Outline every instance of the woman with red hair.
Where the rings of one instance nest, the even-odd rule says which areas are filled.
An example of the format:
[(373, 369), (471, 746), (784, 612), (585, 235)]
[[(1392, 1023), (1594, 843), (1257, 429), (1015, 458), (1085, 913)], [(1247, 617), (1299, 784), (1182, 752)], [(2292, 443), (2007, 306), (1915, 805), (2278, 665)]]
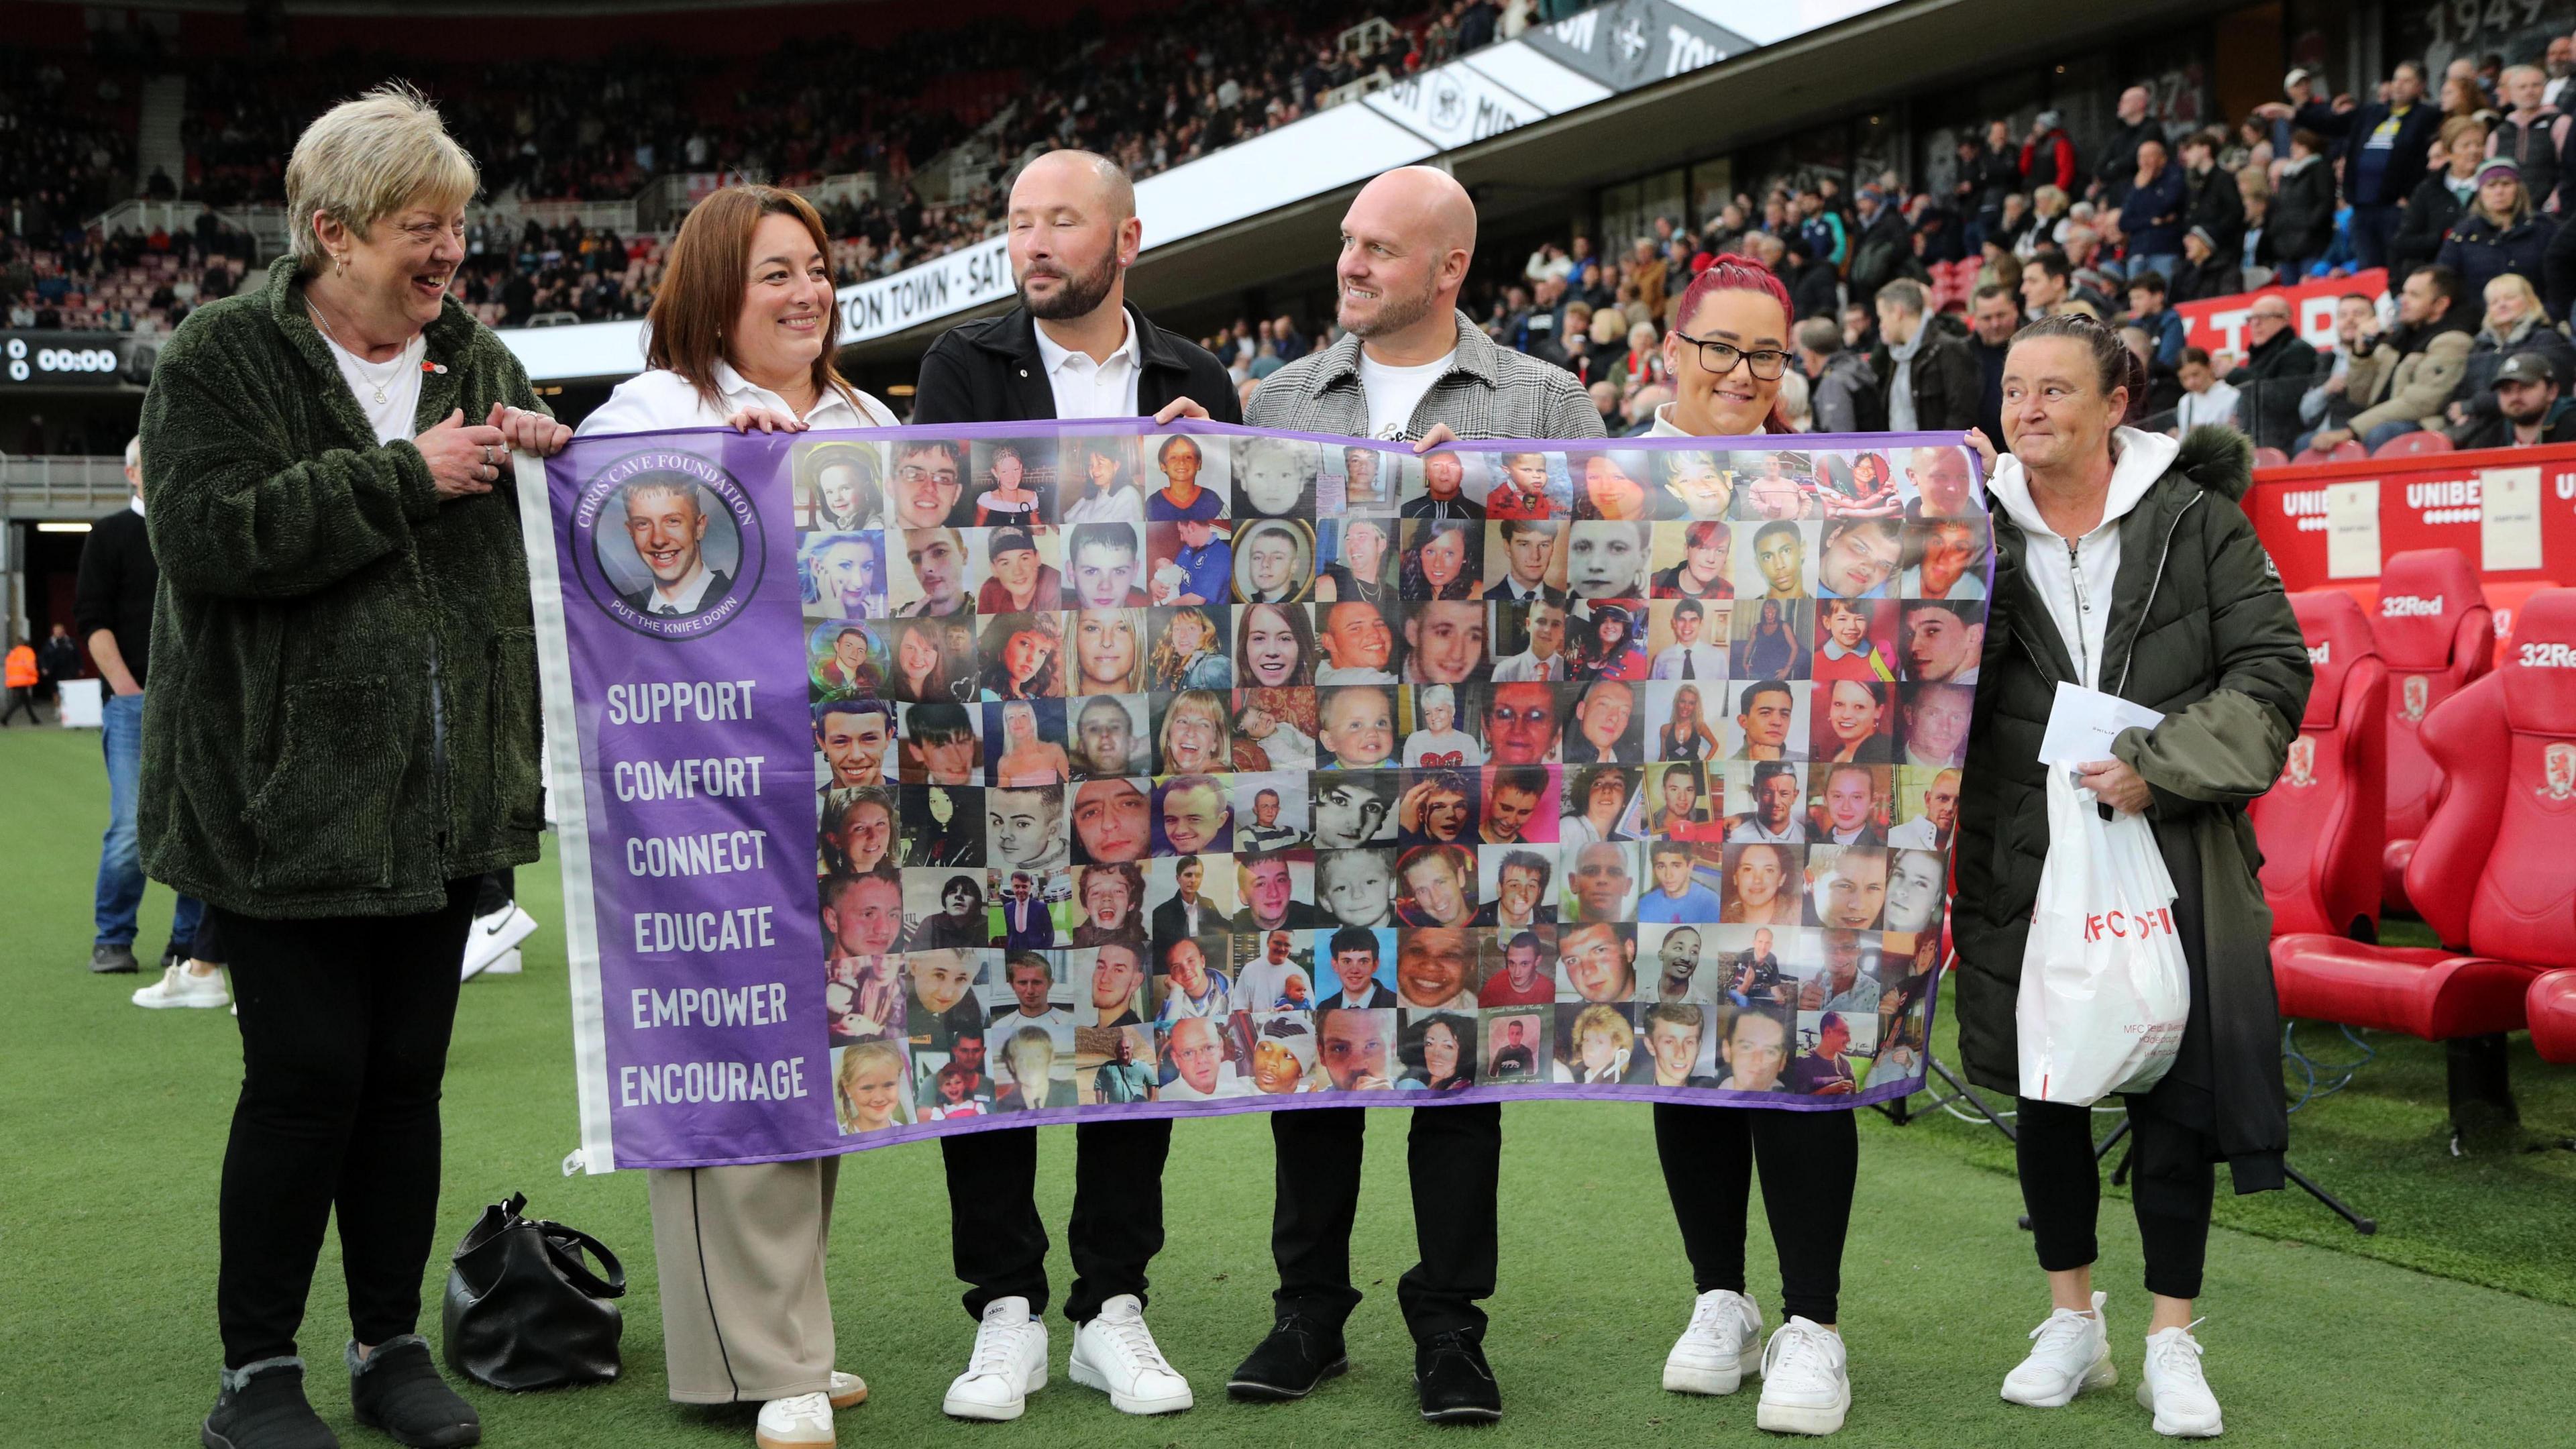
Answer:
[[(1842, 1427), (1850, 1396), (1844, 1345), (1836, 1329), (1840, 1265), (1856, 1183), (1857, 1128), (1849, 1111), (1795, 1111), (1656, 1103), (1654, 1111), (1658, 1152), (1699, 1293), (1689, 1325), (1668, 1356), (1663, 1381), (1668, 1391), (1731, 1394), (1757, 1364), (1764, 1376), (1756, 1424), (1769, 1431), (1828, 1434)], [(1676, 398), (1656, 411), (1651, 436), (1744, 436), (1791, 431), (1778, 403), (1782, 379), (1793, 361), (1791, 299), (1781, 281), (1757, 261), (1728, 253), (1703, 270), (1683, 295), (1663, 346)], [(1744, 1250), (1750, 1187), (1756, 1158), (1761, 1164), (1765, 1204), (1780, 1265), (1785, 1323), (1763, 1345), (1760, 1313), (1745, 1291)], [(1719, 1041), (1732, 1052), (1731, 1029)]]

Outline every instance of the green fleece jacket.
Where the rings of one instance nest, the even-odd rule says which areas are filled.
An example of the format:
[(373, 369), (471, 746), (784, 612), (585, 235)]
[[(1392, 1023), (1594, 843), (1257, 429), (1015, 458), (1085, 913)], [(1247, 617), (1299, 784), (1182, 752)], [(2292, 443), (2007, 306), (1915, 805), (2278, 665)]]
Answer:
[[(153, 678), (146, 698), (139, 827), (144, 864), (153, 878), (242, 915), (273, 918), (412, 915), (441, 908), (449, 880), (535, 860), (544, 813), (531, 597), (513, 486), (442, 502), (420, 451), (407, 439), (380, 445), (304, 306), (301, 275), (281, 264), (264, 291), (221, 300), (192, 314), (162, 350), (143, 409), (141, 436), (147, 522), (160, 573), (154, 620)], [(479, 424), (494, 403), (541, 409), (521, 366), (498, 338), (451, 299), (428, 329), (416, 429), (432, 427), (458, 408)]]
[[(2120, 555), (2098, 676), (2103, 689), (2165, 715), (2155, 730), (2127, 729), (2112, 747), (2152, 788), (2148, 819), (2170, 871), (2198, 880), (2202, 916), (2200, 936), (2180, 943), (2203, 970), (2217, 1136), (2242, 1192), (2278, 1185), (2287, 1128), (2278, 1062), (2278, 1009), (2267, 952), (2271, 920), (2257, 876), (2261, 856), (2245, 808), (2277, 779), (2313, 678), (2302, 637), (2277, 572), (2238, 502), (2251, 483), (2251, 443), (2241, 432), (2197, 427), (2119, 525)], [(2025, 946), (2050, 837), (2039, 752), (2057, 681), (2083, 679), (2025, 568), (2026, 537), (1998, 511), (1996, 585), (1984, 645), (1955, 855), (1958, 881), (1953, 925), (1960, 1051), (1971, 1080), (2009, 1095), (2018, 1085), (2016, 1006)]]

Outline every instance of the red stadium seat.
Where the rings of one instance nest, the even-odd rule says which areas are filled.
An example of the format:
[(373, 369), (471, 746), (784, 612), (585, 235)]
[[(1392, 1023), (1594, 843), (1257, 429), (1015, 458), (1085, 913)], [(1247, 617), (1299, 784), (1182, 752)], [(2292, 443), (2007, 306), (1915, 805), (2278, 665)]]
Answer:
[(2440, 774), (2418, 739), (2418, 727), (2430, 710), (2494, 668), (2494, 621), (2475, 569), (2460, 549), (2402, 551), (2386, 559), (2381, 574), (2375, 631), (2381, 659), (2389, 670), (2386, 799), (2388, 812), (2382, 892), (2386, 910), (2408, 911), (2404, 872), (2442, 787)]
[(2532, 981), (2526, 997), (2526, 1010), (2535, 1048), (2544, 1060), (2562, 1064), (2576, 1064), (2576, 970), (2550, 972)]
[(2401, 457), (2453, 451), (2453, 446), (2447, 435), (2437, 432), (2420, 430), (2416, 432), (2397, 436), (2370, 455), (2375, 458)]
[(2369, 455), (2367, 449), (2355, 439), (2347, 439), (2328, 450), (2322, 450), (2312, 447), (2304, 450), (2291, 459), (2292, 463), (2301, 465), (2334, 462), (2365, 460)]
[(2317, 932), (2376, 940), (2385, 834), (2386, 667), (2378, 656), (2370, 621), (2349, 593), (2332, 589), (2294, 595), (2293, 600), (2316, 680), (2280, 779), (2249, 811), (2262, 848), (2262, 881), (2277, 935)]
[(2281, 448), (2265, 446), (2255, 448), (2253, 457), (2254, 466), (2258, 469), (2287, 466), (2291, 460)]
[(2407, 868), (2408, 893), (2446, 948), (2383, 948), (2320, 932), (2276, 937), (2271, 952), (2282, 1013), (2450, 1042), (2454, 1124), (2466, 1103), (2481, 1100), (2512, 1114), (2504, 1079), (2501, 1034), (2524, 1026), (2530, 982), (2546, 971), (2576, 966), (2576, 877), (2566, 868), (2568, 842), (2576, 837), (2576, 588), (2534, 593), (2520, 615), (2516, 658), (2458, 693), (2427, 716), (2420, 737), (2448, 781)]

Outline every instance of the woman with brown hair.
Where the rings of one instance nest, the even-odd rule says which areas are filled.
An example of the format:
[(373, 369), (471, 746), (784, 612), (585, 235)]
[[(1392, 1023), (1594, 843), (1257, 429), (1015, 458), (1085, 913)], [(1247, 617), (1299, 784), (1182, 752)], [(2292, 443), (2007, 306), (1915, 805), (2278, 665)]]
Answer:
[[(834, 1333), (824, 1271), (838, 1157), (648, 1172), (670, 1397), (682, 1403), (759, 1402), (758, 1443), (780, 1446), (832, 1444), (831, 1411), (864, 1400), (866, 1383), (833, 1367)], [(592, 434), (724, 425), (742, 432), (893, 426), (897, 420), (882, 404), (840, 378), (833, 363), (838, 322), (827, 233), (812, 206), (793, 192), (741, 185), (715, 192), (690, 212), (671, 245), (665, 279), (649, 315), (648, 370), (620, 385), (577, 431)], [(922, 692), (933, 688), (906, 666), (898, 641), (898, 674)]]

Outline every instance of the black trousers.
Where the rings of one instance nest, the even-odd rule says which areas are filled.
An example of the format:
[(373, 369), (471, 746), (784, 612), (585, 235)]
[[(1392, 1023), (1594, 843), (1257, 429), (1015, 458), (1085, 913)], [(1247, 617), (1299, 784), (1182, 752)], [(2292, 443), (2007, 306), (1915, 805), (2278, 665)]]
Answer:
[[(1398, 1280), (1398, 1304), (1417, 1342), (1451, 1330), (1483, 1330), (1488, 1318), (1478, 1303), (1495, 1292), (1498, 1267), (1497, 1193), (1501, 1142), (1500, 1103), (1473, 1103), (1411, 1110), (1407, 1159), (1420, 1261)], [(1324, 1108), (1271, 1113), (1276, 1161), (1273, 1251), (1281, 1282), (1273, 1297), (1277, 1314), (1302, 1313), (1339, 1326), (1363, 1298), (1351, 1283), (1350, 1242), (1359, 1196), (1366, 1120), (1371, 1108)]]
[[(1148, 1266), (1164, 1242), (1162, 1178), (1173, 1126), (1169, 1118), (1078, 1123), (1075, 1197), (1067, 1235), (1076, 1278), (1064, 1312), (1077, 1325), (1096, 1316), (1105, 1300), (1125, 1293), (1146, 1300)], [(1027, 1298), (1033, 1316), (1042, 1315), (1051, 1297), (1045, 1262), (1050, 1240), (1034, 1200), (1039, 1131), (1022, 1127), (941, 1138), (952, 1215), (952, 1250), (956, 1274), (970, 1286), (962, 1299), (968, 1315), (978, 1318), (993, 1299), (1015, 1296)]]
[(451, 882), (444, 909), (416, 917), (273, 920), (213, 908), (231, 970), (243, 1045), (244, 1077), (222, 1170), (217, 1308), (227, 1367), (293, 1354), (326, 1226), (336, 1210), (353, 1337), (369, 1346), (416, 1330), (423, 1274), (435, 1235), (441, 1149), (439, 1099), (458, 994), (474, 882)]
[[(2145, 1289), (2152, 1294), (2189, 1299), (2201, 1294), (2214, 1185), (2215, 1148), (2206, 1134), (2160, 1110), (2160, 1093), (2125, 1097), (2131, 1123), (2133, 1208), (2142, 1239)], [(2094, 1157), (2093, 1116), (2088, 1108), (2019, 1099), (2016, 1123), (2018, 1172), (2040, 1265), (2051, 1273), (2090, 1265), (2099, 1257), (2096, 1227), (2100, 1194), (2100, 1169)]]
[(1782, 1314), (1825, 1324), (1837, 1323), (1840, 1268), (1855, 1193), (1858, 1151), (1856, 1125), (1849, 1111), (1799, 1112), (1656, 1103), (1654, 1122), (1659, 1157), (1699, 1294), (1717, 1290), (1746, 1292), (1746, 1245), (1750, 1183), (1758, 1156), (1765, 1210), (1779, 1260)]

